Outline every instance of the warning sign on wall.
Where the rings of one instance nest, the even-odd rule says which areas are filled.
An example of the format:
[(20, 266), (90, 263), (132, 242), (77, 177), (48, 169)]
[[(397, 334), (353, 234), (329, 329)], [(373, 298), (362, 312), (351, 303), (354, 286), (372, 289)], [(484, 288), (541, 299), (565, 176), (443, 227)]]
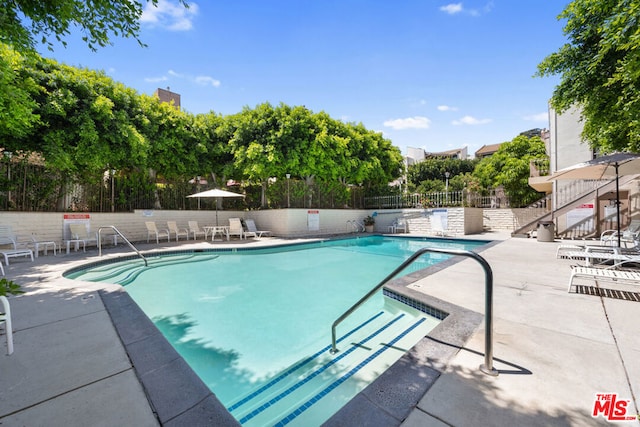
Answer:
[(308, 224), (308, 230), (311, 231), (319, 231), (320, 229), (320, 219), (319, 210), (308, 210), (308, 216), (307, 220)]

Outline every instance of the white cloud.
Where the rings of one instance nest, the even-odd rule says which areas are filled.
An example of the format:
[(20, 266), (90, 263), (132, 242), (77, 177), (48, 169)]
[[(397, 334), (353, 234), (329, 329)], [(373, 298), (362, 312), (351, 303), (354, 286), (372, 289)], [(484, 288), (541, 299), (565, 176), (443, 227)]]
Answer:
[(459, 13), (463, 11), (463, 7), (462, 3), (453, 3), (445, 6), (440, 7), (440, 10), (446, 13), (451, 15)]
[(203, 85), (210, 85), (214, 87), (219, 87), (221, 83), (220, 82), (220, 81), (213, 78), (209, 76), (196, 76), (194, 80), (196, 84)]
[(156, 83), (166, 81), (168, 80), (168, 77), (166, 76), (162, 76), (158, 77), (148, 77), (143, 79), (147, 82), (154, 83)]
[(203, 75), (193, 76), (188, 74), (180, 73), (170, 69), (165, 75), (157, 77), (148, 77), (144, 79), (147, 82), (155, 83), (167, 81), (172, 80), (176, 80), (180, 79), (203, 86), (212, 86), (217, 88), (221, 85), (220, 81), (210, 76)]
[(171, 0), (159, 0), (156, 6), (153, 6), (152, 2), (148, 2), (144, 7), (141, 18), (141, 22), (152, 27), (158, 27), (173, 31), (187, 31), (193, 28), (192, 20), (198, 13), (198, 5), (195, 3), (190, 3), (188, 9), (181, 4)]
[(440, 105), (436, 108), (440, 111), (457, 111), (458, 109), (459, 108), (445, 105)]
[(494, 5), (493, 1), (489, 1), (480, 9), (468, 9), (463, 7), (463, 3), (453, 3), (440, 7), (440, 11), (444, 12), (451, 15), (462, 13), (468, 14), (472, 16), (480, 16), (489, 13), (493, 9)]
[(452, 121), (453, 126), (454, 125), (479, 125), (486, 124), (491, 122), (491, 119), (478, 119), (471, 116), (465, 116), (461, 118), (462, 119)]
[(528, 121), (543, 122), (547, 122), (549, 117), (547, 112), (542, 112), (544, 113), (540, 113), (527, 116), (523, 117), (523, 119)]
[(388, 120), (383, 123), (385, 127), (390, 127), (396, 130), (411, 129), (426, 129), (430, 127), (431, 121), (427, 117), (417, 116), (412, 117), (399, 119)]

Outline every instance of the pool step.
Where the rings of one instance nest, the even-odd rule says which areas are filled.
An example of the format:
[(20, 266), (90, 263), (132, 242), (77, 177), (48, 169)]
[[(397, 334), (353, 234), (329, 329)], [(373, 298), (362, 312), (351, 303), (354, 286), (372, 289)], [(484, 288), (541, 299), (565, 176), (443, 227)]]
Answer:
[(182, 256), (178, 256), (164, 257), (160, 256), (148, 258), (148, 266), (145, 266), (143, 261), (138, 258), (120, 264), (118, 268), (114, 268), (114, 264), (107, 264), (103, 266), (97, 266), (83, 272), (82, 280), (97, 282), (116, 283), (124, 286), (136, 279), (138, 275), (148, 269), (177, 264), (182, 264), (192, 262), (199, 262), (211, 260), (220, 257), (217, 255), (207, 255), (209, 256), (189, 254)]
[(408, 314), (382, 311), (340, 338), (338, 346), (339, 352), (334, 355), (329, 352), (330, 346), (321, 349), (312, 356), (293, 365), (259, 389), (228, 406), (229, 411), (245, 426), (281, 425), (317, 425), (325, 420), (317, 418), (331, 412), (321, 409), (326, 405), (334, 407), (341, 406), (377, 377), (410, 348), (431, 329), (424, 317), (418, 317)]

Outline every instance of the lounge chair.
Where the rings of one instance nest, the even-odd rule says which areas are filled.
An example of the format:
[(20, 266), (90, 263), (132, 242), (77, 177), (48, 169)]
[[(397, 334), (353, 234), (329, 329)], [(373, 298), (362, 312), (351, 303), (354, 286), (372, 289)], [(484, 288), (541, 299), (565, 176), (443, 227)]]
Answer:
[(206, 241), (207, 235), (207, 231), (200, 229), (200, 228), (197, 221), (188, 221), (189, 230), (189, 235), (192, 235), (194, 240), (197, 240), (197, 236), (199, 235), (203, 235), (203, 236)]
[(257, 230), (255, 223), (253, 219), (247, 219), (246, 218), (245, 223), (247, 227), (247, 231), (245, 231), (245, 236), (252, 236), (258, 239), (260, 239), (261, 238), (263, 234), (270, 234), (270, 231), (262, 230)]
[(12, 327), (11, 314), (10, 307), (8, 299), (4, 296), (0, 296), (0, 302), (2, 306), (2, 312), (0, 312), (0, 324), (3, 323), (5, 324), (5, 331), (7, 343), (7, 354), (10, 355), (13, 353), (13, 338), (12, 334), (13, 332)]
[(170, 239), (170, 234), (168, 229), (159, 230), (156, 225), (154, 221), (146, 221), (145, 223), (147, 230), (147, 243), (149, 243), (151, 236), (155, 236), (157, 244), (159, 244), (159, 240), (160, 236), (166, 236), (169, 243)]
[[(640, 238), (640, 220), (631, 220), (627, 228), (620, 233), (620, 243), (628, 247), (628, 243), (633, 247), (638, 246)], [(600, 240), (602, 245), (617, 246), (618, 240), (618, 230), (606, 230), (601, 233)]]
[(640, 286), (640, 271), (636, 270), (620, 270), (609, 268), (586, 267), (573, 265), (569, 281), (568, 292), (571, 292), (574, 279), (579, 278), (589, 279), (597, 281), (606, 281), (618, 283), (623, 283)]
[(184, 235), (188, 241), (189, 237), (189, 230), (185, 228), (179, 228), (177, 225), (176, 221), (167, 221), (168, 231), (169, 229), (169, 234), (173, 233), (175, 235), (176, 241), (176, 243), (179, 239), (179, 236)]
[(402, 230), (403, 233), (407, 233), (408, 231), (406, 220), (405, 218), (398, 218), (394, 221), (393, 226), (393, 232), (396, 233), (401, 230)]
[(70, 244), (75, 243), (77, 251), (79, 243), (82, 243), (84, 252), (85, 251), (87, 244), (93, 244), (97, 246), (98, 239), (97, 238), (97, 233), (92, 233), (87, 226), (87, 224), (81, 223), (70, 223), (69, 226), (70, 234), (71, 238), (66, 241), (66, 253), (68, 254), (70, 250)]
[(245, 233), (240, 218), (229, 218), (229, 224), (228, 237), (233, 236), (239, 236), (240, 240), (241, 238), (242, 240)]
[(634, 250), (622, 248), (596, 245), (591, 245), (580, 249), (578, 246), (575, 250), (565, 250), (561, 252), (557, 252), (557, 257), (578, 260), (584, 260), (587, 267), (597, 265), (612, 264), (608, 267), (618, 267), (624, 264), (631, 263), (640, 263), (640, 252)]
[(0, 246), (3, 247), (9, 246), (9, 248), (0, 249), (0, 253), (4, 258), (6, 265), (9, 265), (9, 259), (16, 257), (30, 257), (32, 262), (34, 260), (33, 251), (29, 249), (17, 247), (17, 237), (11, 234), (11, 228), (7, 226), (3, 226), (0, 232)]

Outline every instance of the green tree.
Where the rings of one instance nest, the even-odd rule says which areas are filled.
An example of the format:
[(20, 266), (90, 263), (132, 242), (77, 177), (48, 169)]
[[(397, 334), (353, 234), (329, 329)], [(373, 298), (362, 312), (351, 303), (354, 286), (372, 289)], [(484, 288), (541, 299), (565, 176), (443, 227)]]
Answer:
[[(112, 37), (132, 37), (144, 46), (139, 38), (140, 26), (139, 18), (142, 14), (144, 2), (128, 0), (0, 0), (0, 41), (11, 45), (20, 52), (34, 51), (37, 43), (42, 43), (52, 49), (52, 39), (58, 40), (63, 46), (67, 45), (64, 38), (70, 34), (70, 29), (76, 27), (83, 31), (82, 39), (91, 50), (109, 45)], [(159, 0), (146, 0), (155, 7)], [(189, 7), (185, 0), (179, 0), (185, 7)]]
[(485, 188), (502, 186), (509, 197), (513, 207), (526, 206), (540, 198), (540, 194), (531, 188), (528, 184), (530, 160), (546, 156), (544, 143), (540, 137), (533, 137), (529, 138), (519, 135), (509, 142), (502, 144), (499, 150), (491, 156), (483, 159), (479, 162), (472, 175)]
[[(407, 176), (410, 191), (415, 191), (422, 192), (424, 188), (441, 188), (436, 182), (442, 182), (442, 189), (444, 189), (446, 178), (445, 173), (449, 172), (449, 177), (450, 185), (454, 182), (459, 182), (453, 178), (473, 171), (479, 160), (443, 158), (429, 158), (421, 162), (409, 166)], [(458, 189), (449, 188), (453, 191), (460, 190)], [(442, 191), (438, 189), (429, 191)], [(426, 180), (429, 183), (423, 184)]]
[(37, 92), (38, 88), (34, 79), (24, 73), (25, 63), (31, 59), (24, 57), (4, 43), (0, 43), (0, 143), (5, 149), (14, 150), (19, 149), (12, 141), (29, 133), (40, 117), (33, 111), (38, 107), (32, 96)]
[(640, 27), (637, 18), (640, 14), (640, 0), (573, 0), (558, 17), (567, 21), (563, 30), (569, 41), (557, 51), (546, 58), (538, 65), (537, 76), (561, 75), (561, 81), (554, 91), (550, 104), (560, 113), (573, 106), (578, 106), (584, 119), (583, 137), (592, 147), (607, 151), (621, 150), (638, 151), (640, 147), (640, 93), (637, 86), (640, 79)]

